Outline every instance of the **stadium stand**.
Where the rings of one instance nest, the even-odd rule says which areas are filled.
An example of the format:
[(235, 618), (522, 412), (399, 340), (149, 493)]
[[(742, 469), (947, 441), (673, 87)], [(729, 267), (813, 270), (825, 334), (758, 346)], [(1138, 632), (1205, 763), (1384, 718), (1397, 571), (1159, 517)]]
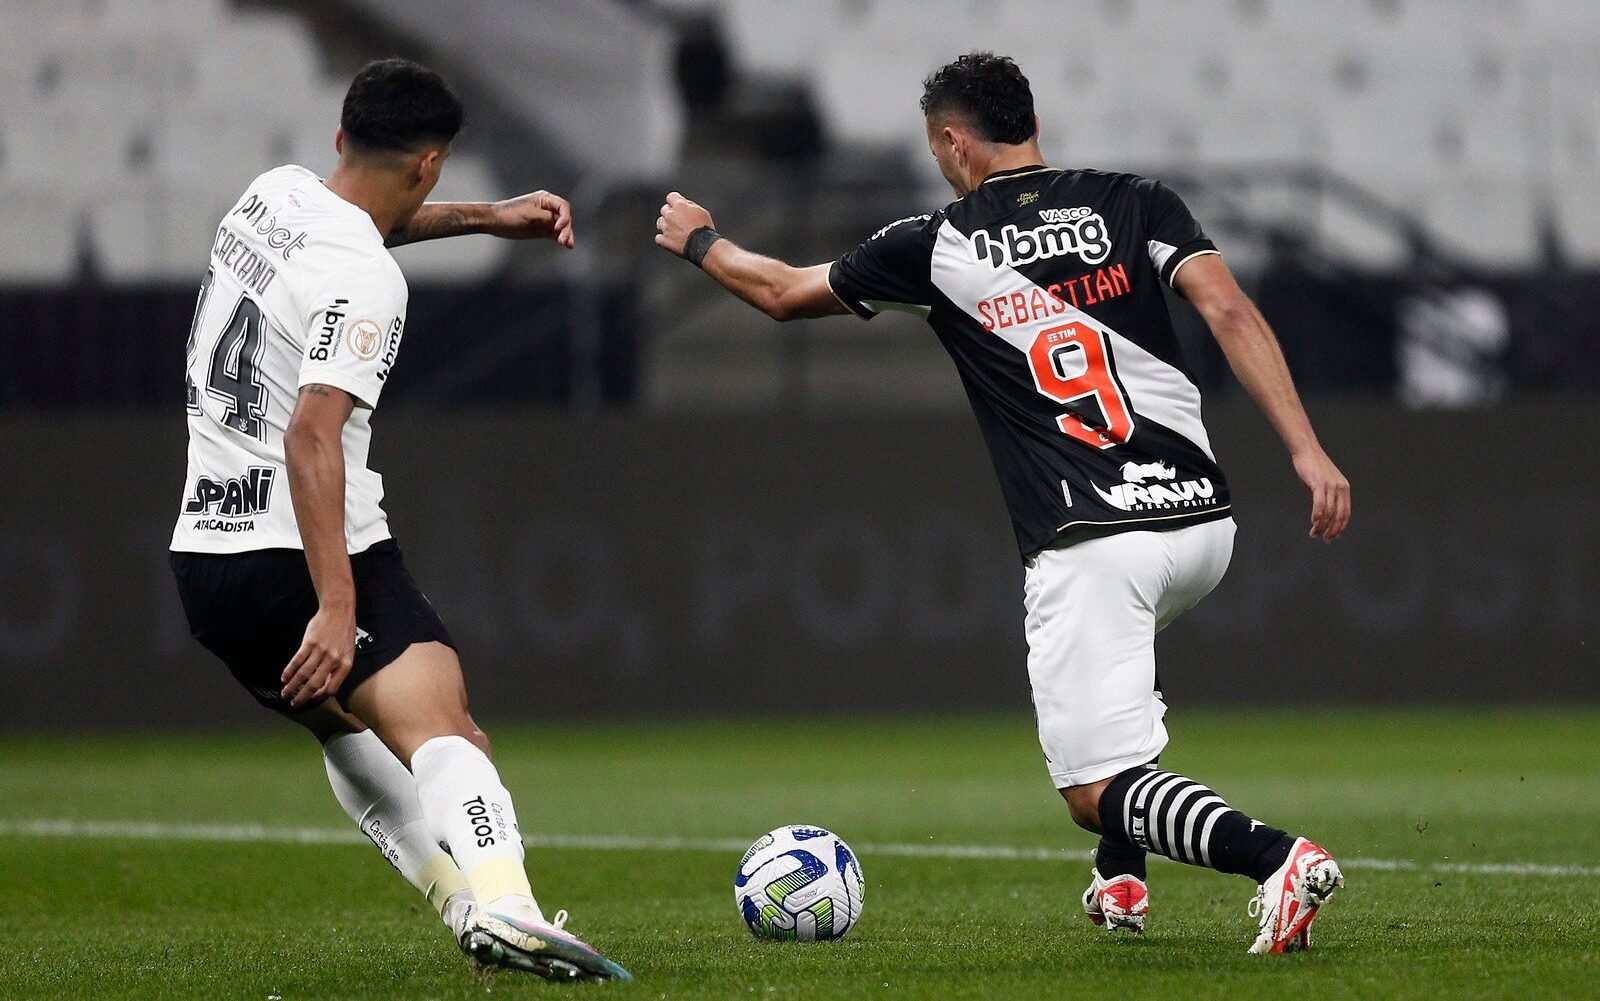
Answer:
[[(1013, 54), (1033, 79), (1045, 127), (1046, 153), (1066, 163), (1147, 170), (1265, 163), (1321, 165), (1399, 205), (1415, 208), (1439, 245), (1469, 262), (1508, 269), (1532, 266), (1544, 251), (1538, 229), (1548, 217), (1558, 220), (1563, 248), (1581, 263), (1599, 262), (1593, 201), (1596, 137), (1600, 132), (1600, 6), (1585, 0), (1373, 0), (1336, 5), (1300, 0), (1102, 0), (1064, 5), (1046, 0), (927, 0), (913, 5), (882, 0), (673, 0), (671, 7), (714, 10), (724, 21), (740, 65), (753, 72), (804, 78), (818, 95), (825, 122), (835, 139), (899, 143), (923, 166), (919, 175), (935, 194), (939, 183), (923, 151), (915, 111), (920, 78), (959, 51), (987, 47)], [(1392, 264), (1383, 254), (1365, 263)]]
[[(345, 82), (324, 73), (316, 42), (302, 19), (290, 14), (239, 9), (221, 0), (10, 0), (0, 7), (0, 78), (9, 97), (0, 102), (0, 211), (9, 223), (0, 239), (0, 282), (58, 285), (88, 274), (110, 283), (192, 282), (200, 271), (215, 223), (254, 175), (276, 164), (294, 161), (325, 172), (333, 166), (333, 135)], [(424, 246), (403, 252), (413, 276), (433, 283), (477, 282), (493, 272), (505, 255), (502, 244), (462, 240), (447, 253)], [(439, 195), (471, 199), (491, 197), (498, 186), (488, 165), (470, 153), (458, 153)]]
[[(1578, 263), (1600, 263), (1600, 219), (1594, 194), (1600, 162), (1600, 7), (1585, 0), (1370, 0), (1339, 6), (1295, 0), (1096, 0), (1064, 7), (1048, 0), (922, 0), (667, 0), (663, 9), (709, 11), (721, 20), (737, 64), (748, 74), (800, 79), (815, 94), (828, 132), (837, 142), (886, 144), (903, 148), (932, 195), (940, 183), (921, 147), (914, 110), (921, 75), (957, 50), (986, 46), (1013, 52), (1035, 79), (1048, 154), (1067, 162), (1139, 169), (1251, 164), (1318, 164), (1416, 212), (1437, 243), (1473, 263), (1514, 268), (1536, 265), (1547, 247), (1540, 228), (1553, 221), (1562, 251)], [(66, 281), (85, 258), (114, 281), (188, 277), (192, 256), (177, 250), (261, 164), (294, 158), (327, 160), (326, 120), (337, 105), (339, 81), (324, 76), (314, 39), (301, 18), (212, 0), (10, 0), (0, 10), (0, 81), (13, 96), (0, 105), (0, 195), (9, 215), (63, 207), (92, 245), (77, 248), (53, 238), (35, 254), (0, 250), (0, 278)], [(458, 260), (419, 254), (429, 278), (469, 280), (495, 267), (495, 254), (487, 250)], [(479, 165), (464, 166), (462, 190), (477, 190), (490, 175)], [(1485, 229), (1497, 234), (1492, 244), (1473, 238)]]
[[(1357, 313), (1326, 313), (1323, 330), (1378, 326), (1396, 339), (1395, 284), (1521, 282), (1555, 271), (1576, 282), (1600, 268), (1600, 4), (1587, 0), (1074, 0), (486, 0), (461, 17), (428, 0), (6, 0), (0, 3), (0, 215), (0, 289), (55, 291), (64, 336), (97, 336), (73, 308), (74, 290), (189, 293), (216, 220), (254, 173), (286, 160), (331, 169), (333, 124), (349, 69), (371, 55), (403, 50), (442, 66), (468, 97), (473, 125), (455, 153), (437, 197), (484, 198), (543, 184), (574, 197), (586, 238), (578, 255), (523, 253), (486, 238), (402, 248), (396, 254), (416, 285), (490, 291), (561, 284), (576, 308), (550, 317), (547, 366), (571, 399), (599, 399), (601, 383), (643, 387), (640, 403), (668, 409), (879, 403), (916, 407), (960, 402), (944, 361), (915, 321), (889, 316), (866, 328), (838, 321), (760, 335), (758, 319), (687, 270), (671, 268), (639, 234), (663, 190), (676, 187), (702, 198), (753, 246), (801, 261), (828, 260), (885, 222), (949, 200), (922, 138), (917, 105), (923, 75), (958, 52), (985, 47), (1013, 53), (1035, 82), (1046, 156), (1056, 163), (1148, 172), (1171, 180), (1203, 218), (1253, 292), (1276, 280), (1297, 291), (1280, 308), (1304, 309), (1303, 273), (1379, 290)], [(595, 372), (611, 295), (647, 309), (623, 357), (641, 362), (640, 373)], [(1311, 364), (1335, 387), (1389, 387), (1393, 365), (1358, 373), (1314, 352), (1318, 318), (1299, 315)], [(1532, 336), (1561, 337), (1539, 350), (1550, 357), (1576, 344), (1570, 323), (1517, 331), (1506, 365)], [(1563, 367), (1527, 362), (1521, 379), (1577, 380)]]

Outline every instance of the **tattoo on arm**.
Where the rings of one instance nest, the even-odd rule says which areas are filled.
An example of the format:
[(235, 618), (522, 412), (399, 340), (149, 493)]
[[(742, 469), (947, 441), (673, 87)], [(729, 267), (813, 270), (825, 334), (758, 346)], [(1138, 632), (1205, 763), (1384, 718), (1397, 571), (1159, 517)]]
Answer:
[(299, 391), (299, 396), (306, 396), (311, 395), (323, 397), (330, 397), (331, 395), (327, 388), (316, 384), (313, 384), (302, 387)]
[(470, 233), (475, 231), (466, 206), (461, 203), (425, 203), (407, 223), (391, 231), (385, 241), (386, 247), (392, 248), (412, 243)]

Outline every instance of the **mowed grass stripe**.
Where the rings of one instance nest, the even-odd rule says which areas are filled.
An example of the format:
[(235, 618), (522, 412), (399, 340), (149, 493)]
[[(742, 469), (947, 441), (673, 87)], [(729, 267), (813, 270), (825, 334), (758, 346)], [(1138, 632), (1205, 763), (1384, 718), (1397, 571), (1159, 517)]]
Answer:
[[(0, 836), (37, 836), (58, 838), (289, 844), (364, 844), (368, 840), (357, 831), (332, 828), (78, 820), (40, 819), (0, 820)], [(524, 843), (533, 848), (611, 851), (705, 852), (743, 853), (749, 845), (740, 839), (668, 838), (619, 835), (543, 835), (525, 836)], [(1338, 859), (1343, 869), (1360, 870), (1497, 875), (1600, 878), (1600, 866), (1535, 864), (1519, 862), (1493, 863), (1420, 862), (1414, 860), (1351, 857)], [(1062, 849), (1034, 848), (993, 845), (962, 845), (875, 843), (860, 843), (859, 854), (959, 860), (1040, 861), (1087, 862), (1083, 853)], [(1150, 856), (1155, 862), (1169, 861), (1158, 856)]]

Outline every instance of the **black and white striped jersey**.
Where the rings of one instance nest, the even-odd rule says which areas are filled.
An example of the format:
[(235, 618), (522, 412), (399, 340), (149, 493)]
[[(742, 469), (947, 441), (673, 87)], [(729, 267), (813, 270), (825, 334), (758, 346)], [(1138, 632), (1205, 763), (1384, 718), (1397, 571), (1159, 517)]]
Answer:
[(989, 449), (1024, 557), (1054, 544), (1107, 532), (1170, 529), (1222, 517), (1229, 509), (1229, 492), (1202, 423), (1200, 392), (1182, 359), (1160, 283), (1170, 284), (1179, 268), (1198, 255), (1217, 252), (1178, 195), (1157, 181), (1127, 174), (1031, 167), (991, 175), (978, 189), (933, 214), (892, 222), (834, 264), (828, 276), (833, 291), (849, 309), (866, 320), (888, 308), (924, 316), (955, 362)]

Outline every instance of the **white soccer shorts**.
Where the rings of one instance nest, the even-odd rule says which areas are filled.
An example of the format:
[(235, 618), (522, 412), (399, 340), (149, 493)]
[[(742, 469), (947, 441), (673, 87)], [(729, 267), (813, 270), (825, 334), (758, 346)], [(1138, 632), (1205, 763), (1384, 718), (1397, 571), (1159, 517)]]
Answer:
[(1155, 759), (1166, 746), (1165, 704), (1155, 690), (1155, 634), (1211, 591), (1219, 583), (1231, 559), (1236, 524), (1229, 518), (1164, 532), (1130, 531), (1092, 539), (1041, 552), (1028, 563), (1025, 581), (1026, 634), (1029, 647), (1028, 666), (1041, 743), (1056, 788), (1093, 783)]

